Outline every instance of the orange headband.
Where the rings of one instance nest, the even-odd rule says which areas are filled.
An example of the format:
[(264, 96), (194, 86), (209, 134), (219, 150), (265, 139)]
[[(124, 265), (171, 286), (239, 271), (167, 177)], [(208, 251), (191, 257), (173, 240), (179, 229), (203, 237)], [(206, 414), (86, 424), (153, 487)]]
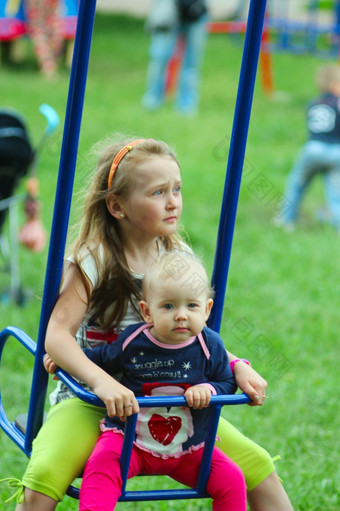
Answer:
[(112, 181), (117, 168), (121, 161), (130, 150), (136, 145), (140, 143), (145, 141), (145, 139), (139, 139), (133, 141), (127, 145), (122, 148), (117, 154), (113, 160), (112, 165), (111, 165), (108, 177), (108, 189), (112, 188), (111, 187)]

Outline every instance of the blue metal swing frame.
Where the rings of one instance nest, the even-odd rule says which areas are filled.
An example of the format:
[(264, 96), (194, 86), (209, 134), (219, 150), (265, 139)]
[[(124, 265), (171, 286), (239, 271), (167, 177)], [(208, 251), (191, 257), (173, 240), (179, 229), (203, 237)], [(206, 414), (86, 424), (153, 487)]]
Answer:
[[(24, 434), (16, 423), (8, 420), (0, 394), (0, 425), (3, 430), (28, 457), (31, 453), (33, 440), (42, 426), (48, 381), (48, 375), (43, 366), (44, 342), (48, 320), (57, 299), (62, 273), (79, 139), (96, 4), (96, 0), (81, 0), (79, 8), (78, 19), (61, 151), (55, 202), (37, 343), (19, 328), (10, 326), (0, 331), (0, 360), (6, 341), (11, 337), (20, 342), (35, 358), (26, 429)], [(250, 0), (250, 4), (237, 95), (218, 233), (212, 281), (215, 291), (215, 303), (208, 325), (216, 331), (220, 330), (228, 274), (234, 228), (255, 82), (266, 4), (266, 0)], [(125, 489), (137, 415), (130, 417), (127, 424), (121, 462), (123, 485), (122, 494), (119, 501), (129, 501), (198, 498), (208, 497), (205, 488), (209, 474), (210, 462), (221, 409), (224, 405), (248, 403), (250, 399), (244, 394), (211, 397), (211, 420), (196, 489), (134, 491), (130, 492)], [(61, 380), (69, 386), (80, 399), (98, 406), (103, 406), (102, 402), (93, 394), (84, 390), (75, 380), (62, 370), (58, 370), (57, 374)], [(153, 398), (138, 398), (141, 407), (160, 406), (184, 406), (186, 402), (184, 397)], [(70, 485), (68, 495), (77, 498), (80, 490)]]

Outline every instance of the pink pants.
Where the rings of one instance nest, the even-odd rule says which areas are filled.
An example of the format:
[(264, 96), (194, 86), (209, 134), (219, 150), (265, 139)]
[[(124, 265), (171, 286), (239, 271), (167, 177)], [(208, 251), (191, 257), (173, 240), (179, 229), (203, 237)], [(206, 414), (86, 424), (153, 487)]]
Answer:
[[(112, 431), (102, 433), (86, 465), (80, 492), (79, 511), (113, 511), (121, 493), (121, 481), (119, 460), (123, 441), (123, 436)], [(207, 485), (207, 490), (213, 500), (213, 511), (246, 511), (246, 488), (243, 475), (238, 466), (216, 447), (213, 452), (210, 474)], [(141, 474), (146, 474), (150, 475), (161, 474), (167, 475), (189, 487), (195, 487), (199, 470), (203, 448), (178, 458), (161, 459), (134, 446), (132, 451), (129, 469), (128, 478)]]

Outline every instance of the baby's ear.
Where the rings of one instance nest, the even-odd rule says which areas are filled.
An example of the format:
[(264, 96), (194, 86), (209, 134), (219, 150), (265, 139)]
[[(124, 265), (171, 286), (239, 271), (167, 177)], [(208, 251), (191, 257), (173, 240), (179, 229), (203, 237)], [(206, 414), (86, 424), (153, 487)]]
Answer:
[(206, 309), (206, 321), (209, 318), (213, 304), (213, 298), (212, 300), (211, 298), (207, 300)]
[(152, 319), (150, 315), (150, 310), (148, 305), (146, 301), (140, 301), (139, 303), (142, 315), (146, 323), (151, 323), (153, 322)]

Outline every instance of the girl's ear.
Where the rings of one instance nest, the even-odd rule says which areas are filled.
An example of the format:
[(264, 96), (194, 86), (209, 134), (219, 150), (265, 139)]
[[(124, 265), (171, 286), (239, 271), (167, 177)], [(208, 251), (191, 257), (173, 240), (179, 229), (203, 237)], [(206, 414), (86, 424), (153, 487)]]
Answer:
[(121, 219), (125, 216), (120, 202), (117, 196), (113, 194), (106, 198), (106, 202), (107, 208), (109, 212), (113, 217), (117, 219)]
[(139, 303), (141, 311), (143, 318), (146, 323), (153, 323), (150, 313), (149, 305), (144, 301), (140, 301)]
[(212, 298), (208, 299), (206, 306), (206, 321), (209, 318), (210, 314), (213, 304), (213, 300), (211, 299)]

